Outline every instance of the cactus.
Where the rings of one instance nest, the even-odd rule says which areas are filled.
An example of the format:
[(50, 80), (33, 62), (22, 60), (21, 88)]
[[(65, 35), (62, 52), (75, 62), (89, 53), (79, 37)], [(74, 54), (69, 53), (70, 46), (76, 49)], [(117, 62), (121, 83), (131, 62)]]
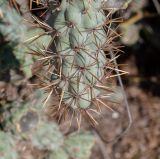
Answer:
[[(4, 74), (11, 69), (20, 69), (25, 75), (28, 78), (32, 76), (31, 67), (31, 65), (35, 59), (36, 58), (29, 54), (30, 53), (34, 50), (35, 52), (45, 50), (48, 45), (51, 38), (49, 35), (45, 35), (45, 31), (42, 29), (37, 27), (35, 28), (28, 27), (24, 22), (22, 17), (17, 13), (15, 9), (9, 7), (7, 2), (5, 2), (0, 8), (0, 14), (1, 12), (0, 19), (0, 37), (3, 39), (4, 43), (1, 48), (0, 50), (1, 54), (0, 53), (1, 58), (0, 63), (0, 78)], [(44, 35), (45, 36), (40, 36), (40, 35)]]
[[(52, 92), (54, 88), (54, 95), (59, 95), (59, 101), (58, 110), (62, 110), (61, 105), (65, 109), (69, 109), (76, 114), (79, 112), (85, 112), (92, 120), (89, 110), (94, 111), (95, 106), (100, 105), (98, 104), (108, 107), (102, 100), (101, 97), (108, 96), (107, 90), (111, 91), (110, 86), (105, 86), (106, 82), (105, 77), (109, 75), (106, 74), (107, 66), (112, 62), (109, 62), (113, 60), (107, 59), (103, 49), (106, 50), (112, 47), (110, 44), (111, 39), (109, 36), (110, 29), (107, 23), (112, 23), (108, 18), (108, 22), (103, 11), (103, 0), (62, 0), (60, 4), (49, 7), (52, 9), (52, 13), (47, 20), (47, 22), (53, 29), (53, 42), (48, 49), (54, 53), (49, 54), (50, 58), (50, 62), (49, 66), (53, 66), (49, 71), (52, 88)], [(111, 68), (113, 70), (115, 69)]]
[[(43, 29), (36, 27), (38, 28), (30, 28), (27, 30), (23, 39), (23, 43), (22, 43), (19, 45), (14, 49), (14, 53), (17, 59), (20, 63), (23, 71), (24, 72), (26, 77), (28, 78), (32, 76), (31, 67), (31, 66), (34, 62), (36, 60), (35, 56), (33, 56), (30, 54), (28, 53), (35, 52), (41, 52), (46, 49), (51, 39), (51, 36), (45, 34), (45, 31)], [(42, 35), (44, 36), (39, 36)]]
[(98, 97), (99, 93), (98, 89), (96, 88), (96, 84), (101, 80), (104, 74), (104, 68), (106, 61), (105, 56), (101, 48), (105, 44), (106, 40), (106, 36), (104, 31), (102, 27), (105, 21), (105, 17), (103, 13), (100, 9), (101, 1), (94, 2), (91, 4), (87, 1), (72, 1), (66, 2), (68, 1), (63, 0), (60, 7), (61, 9), (57, 15), (57, 17), (54, 15), (49, 18), (49, 22), (51, 21), (53, 28), (55, 28), (60, 35), (55, 39), (56, 45), (56, 51), (60, 57), (59, 61), (62, 61), (61, 66), (61, 74), (57, 74), (62, 77), (61, 81), (58, 86), (61, 88), (64, 93), (63, 97), (63, 101), (65, 104), (69, 104), (70, 107), (74, 109), (80, 108), (84, 109), (88, 108), (91, 104), (92, 99)]
[[(1, 5), (0, 10), (0, 37), (1, 41), (0, 45), (0, 80), (6, 79), (3, 77), (10, 72), (8, 70), (18, 68), (20, 64), (18, 60), (16, 58), (13, 53), (14, 48), (20, 43), (22, 42), (22, 38), (23, 34), (25, 31), (26, 27), (23, 25), (19, 25), (22, 19), (17, 13), (14, 9), (9, 9), (11, 8), (7, 7), (7, 0), (4, 4), (4, 1)], [(5, 11), (8, 10), (7, 12)]]
[[(26, 27), (22, 22), (23, 19), (22, 18), (16, 11), (15, 9), (11, 9), (7, 4), (8, 3), (4, 3), (0, 8), (1, 15), (0, 16), (0, 33), (5, 37), (5, 41), (9, 42), (12, 45), (10, 46), (15, 46), (21, 42), (23, 41), (24, 34), (26, 31)], [(8, 10), (8, 12), (5, 11)]]

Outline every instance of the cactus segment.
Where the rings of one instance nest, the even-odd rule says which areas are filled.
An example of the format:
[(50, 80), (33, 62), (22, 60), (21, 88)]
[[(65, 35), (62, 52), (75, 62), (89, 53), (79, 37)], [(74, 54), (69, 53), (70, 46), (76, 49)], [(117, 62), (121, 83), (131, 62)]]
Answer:
[[(50, 72), (51, 76), (51, 82), (55, 83), (51, 90), (55, 89), (53, 96), (58, 96), (60, 102), (58, 106), (58, 112), (61, 106), (66, 106), (61, 109), (62, 111), (69, 108), (74, 112), (85, 112), (91, 109), (93, 110), (97, 104), (105, 105), (99, 98), (105, 91), (105, 96), (107, 96), (108, 87), (105, 86), (106, 82), (105, 78), (110, 73), (106, 73), (106, 67), (113, 61), (106, 57), (104, 50), (110, 49), (110, 44), (112, 40), (110, 37), (110, 24), (111, 22), (108, 15), (107, 20), (103, 8), (103, 0), (62, 0), (58, 6), (54, 8), (52, 13), (47, 20), (47, 24), (53, 28), (54, 32), (52, 35), (53, 41), (49, 48), (51, 50), (54, 52), (50, 60), (54, 61), (51, 65), (53, 66)], [(115, 69), (113, 67), (110, 72), (111, 72)]]
[[(99, 92), (95, 86), (104, 76), (104, 67), (106, 63), (106, 58), (102, 48), (106, 41), (106, 34), (103, 28), (103, 24), (105, 23), (105, 17), (103, 11), (100, 6), (101, 6), (101, 1), (92, 1), (76, 0), (70, 1), (62, 0), (60, 8), (61, 8), (54, 20), (52, 15), (48, 20), (52, 26), (60, 35), (56, 39), (56, 46), (54, 46), (55, 50), (62, 60), (61, 67), (61, 77), (63, 81), (68, 81), (64, 85), (60, 82), (59, 86), (64, 94), (62, 101), (66, 104), (69, 104), (71, 108), (76, 109), (78, 108), (85, 109), (89, 108), (92, 104), (92, 100), (96, 97), (94, 91)], [(51, 24), (52, 20), (54, 22)]]

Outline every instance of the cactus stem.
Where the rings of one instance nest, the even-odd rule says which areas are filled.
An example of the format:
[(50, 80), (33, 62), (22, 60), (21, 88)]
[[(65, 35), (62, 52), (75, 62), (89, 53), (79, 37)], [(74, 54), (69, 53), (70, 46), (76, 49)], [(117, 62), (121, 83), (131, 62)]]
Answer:
[[(51, 96), (54, 100), (59, 102), (52, 105), (53, 106), (51, 115), (57, 117), (59, 122), (71, 114), (71, 120), (75, 117), (79, 128), (83, 113), (87, 115), (92, 122), (97, 126), (97, 122), (92, 115), (92, 113), (100, 114), (101, 110), (101, 104), (112, 111), (115, 111), (106, 104), (102, 100), (108, 97), (110, 92), (113, 92), (110, 87), (105, 86), (108, 79), (117, 76), (113, 74), (118, 70), (122, 75), (127, 73), (114, 67), (113, 61), (120, 56), (118, 54), (114, 59), (106, 58), (104, 51), (114, 50), (116, 52), (120, 51), (120, 48), (113, 46), (113, 40), (121, 36), (111, 27), (113, 22), (119, 22), (119, 19), (112, 19), (112, 14), (111, 10), (106, 16), (103, 10), (102, 5), (104, 1), (88, 0), (87, 1), (83, 0), (79, 1), (75, 0), (62, 0), (59, 4), (55, 4), (55, 6), (51, 6), (52, 10), (52, 14), (48, 16), (47, 24), (34, 17), (33, 18), (38, 24), (40, 26), (49, 31), (44, 34), (52, 34), (52, 42), (47, 49), (41, 50), (43, 52), (36, 55), (42, 54), (42, 58), (38, 60), (43, 62), (45, 67), (44, 80), (41, 86), (45, 89), (49, 89), (49, 94), (45, 102), (45, 105)], [(48, 77), (51, 83), (49, 85), (46, 77)], [(36, 3), (36, 1), (32, 0), (29, 3)], [(46, 82), (46, 86), (44, 86)]]

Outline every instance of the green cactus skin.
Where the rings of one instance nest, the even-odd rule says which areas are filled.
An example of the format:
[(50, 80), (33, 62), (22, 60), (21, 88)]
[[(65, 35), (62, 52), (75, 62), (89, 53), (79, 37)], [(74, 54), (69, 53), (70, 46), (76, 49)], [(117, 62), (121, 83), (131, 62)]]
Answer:
[(9, 133), (7, 133), (0, 131), (0, 144), (1, 142), (0, 147), (0, 158), (3, 159), (17, 159), (18, 157), (18, 155), (15, 148), (15, 142), (12, 135)]
[[(104, 68), (107, 62), (105, 55), (101, 48), (104, 48), (106, 41), (106, 34), (104, 28), (106, 18), (102, 9), (102, 0), (91, 0), (93, 1), (85, 0), (62, 0), (58, 10), (50, 16), (48, 20), (48, 24), (53, 27), (56, 31), (57, 36), (56, 37), (53, 45), (54, 51), (59, 57), (54, 65), (56, 69), (55, 68), (51, 77), (52, 81), (59, 79), (61, 80), (57, 86), (57, 88), (61, 90), (61, 101), (72, 109), (74, 110), (81, 109), (85, 110), (92, 106), (92, 101), (100, 95), (101, 91), (97, 86), (101, 81), (105, 74), (105, 70)], [(57, 63), (59, 63), (58, 68)]]

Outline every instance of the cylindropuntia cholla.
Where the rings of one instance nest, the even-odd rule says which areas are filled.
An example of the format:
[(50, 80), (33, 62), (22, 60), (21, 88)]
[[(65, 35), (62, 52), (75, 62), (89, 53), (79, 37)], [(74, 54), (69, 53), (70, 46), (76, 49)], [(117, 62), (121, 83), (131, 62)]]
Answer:
[(48, 87), (52, 88), (50, 95), (52, 94), (58, 97), (59, 101), (58, 105), (53, 102), (55, 106), (54, 108), (58, 110), (61, 115), (69, 109), (74, 113), (72, 114), (78, 114), (77, 120), (80, 121), (81, 119), (81, 114), (85, 113), (92, 121), (96, 122), (92, 116), (91, 111), (97, 112), (96, 110), (101, 104), (111, 109), (103, 101), (104, 98), (110, 96), (106, 91), (112, 92), (109, 86), (106, 86), (106, 80), (114, 69), (115, 68), (111, 67), (112, 59), (107, 58), (103, 50), (108, 50), (112, 48), (111, 42), (113, 38), (110, 33), (112, 30), (110, 27), (112, 21), (109, 17), (110, 13), (106, 16), (103, 10), (103, 0), (62, 0), (61, 3), (55, 3), (52, 7), (52, 13), (49, 17), (47, 21), (48, 25), (53, 28), (53, 40), (47, 52), (45, 53), (49, 53), (49, 57), (43, 58), (51, 61), (48, 68), (50, 76), (51, 83)]

